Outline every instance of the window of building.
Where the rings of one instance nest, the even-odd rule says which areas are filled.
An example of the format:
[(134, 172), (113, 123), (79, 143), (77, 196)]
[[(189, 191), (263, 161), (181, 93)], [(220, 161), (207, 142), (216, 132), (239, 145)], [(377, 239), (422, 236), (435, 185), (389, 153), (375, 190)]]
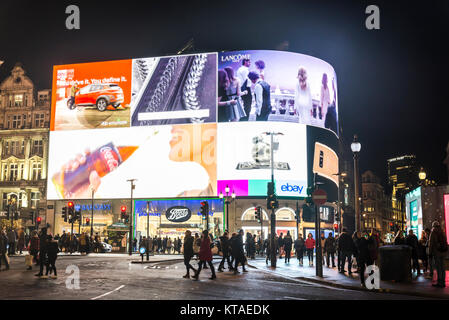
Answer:
[(33, 140), (33, 149), (32, 153), (35, 154), (42, 154), (43, 152), (43, 141), (41, 140)]
[(13, 95), (9, 95), (9, 106), (12, 107), (13, 105)]
[(18, 173), (18, 164), (10, 164), (9, 177), (9, 181), (17, 181)]
[(14, 115), (13, 117), (12, 124), (12, 128), (20, 128), (21, 126), (22, 119), (21, 115)]
[(3, 193), (2, 200), (2, 207), (4, 211), (6, 208), (6, 206), (8, 203), (7, 193)]
[(9, 141), (5, 141), (5, 154), (9, 154)]
[(3, 166), (3, 170), (2, 181), (6, 181), (7, 179), (8, 168), (7, 164), (4, 164)]
[(17, 95), (15, 95), (14, 98), (14, 106), (19, 107), (23, 105), (23, 95), (21, 94)]
[(44, 125), (44, 116), (46, 116), (42, 113), (38, 113), (40, 114), (35, 114), (35, 127), (43, 127)]
[(24, 164), (22, 163), (21, 162), (20, 167), (19, 179), (23, 179), (24, 181), (25, 177), (24, 168)]
[(41, 179), (41, 175), (42, 167), (41, 163), (34, 162), (32, 166), (32, 180), (37, 180)]
[(40, 198), (40, 193), (38, 192), (31, 192), (31, 207), (33, 208), (37, 208), (38, 206), (38, 205)]

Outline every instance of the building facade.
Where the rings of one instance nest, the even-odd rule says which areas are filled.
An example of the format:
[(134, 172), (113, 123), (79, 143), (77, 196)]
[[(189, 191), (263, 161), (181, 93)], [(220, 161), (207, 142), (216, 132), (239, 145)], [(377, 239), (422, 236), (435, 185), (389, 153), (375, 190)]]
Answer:
[(20, 226), (32, 228), (35, 223), (30, 214), (39, 215), (45, 223), (48, 139), (49, 133), (51, 90), (36, 90), (32, 81), (27, 75), (22, 65), (18, 63), (13, 68), (10, 76), (1, 82), (0, 87), (0, 190), (1, 201), (0, 206), (1, 218), (6, 217), (7, 213), (6, 209), (9, 204), (11, 209), (16, 212), (19, 219), (14, 222), (15, 226)]
[(405, 194), (409, 192), (417, 187), (419, 183), (419, 176), (418, 178), (419, 168), (415, 155), (406, 155), (390, 159), (387, 160), (388, 180), (389, 187), (392, 191), (393, 198), (399, 198), (404, 199)]

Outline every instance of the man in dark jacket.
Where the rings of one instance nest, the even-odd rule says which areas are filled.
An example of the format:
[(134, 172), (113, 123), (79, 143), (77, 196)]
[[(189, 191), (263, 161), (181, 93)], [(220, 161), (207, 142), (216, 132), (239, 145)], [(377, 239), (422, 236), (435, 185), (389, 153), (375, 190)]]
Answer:
[(47, 230), (45, 227), (41, 229), (41, 233), (39, 239), (39, 259), (40, 269), (39, 273), (34, 276), (37, 276), (42, 277), (43, 275), (43, 270), (45, 263), (46, 265), (47, 257)]
[(348, 274), (352, 274), (352, 257), (353, 249), (354, 245), (352, 239), (348, 233), (346, 228), (343, 228), (338, 240), (338, 247), (340, 251), (340, 255), (341, 257), (340, 261), (339, 272), (342, 273), (346, 272), (344, 269), (344, 267), (347, 259), (348, 263)]
[(15, 248), (16, 238), (16, 234), (14, 230), (12, 229), (10, 229), (7, 234), (9, 248), (8, 251), (8, 255), (10, 256), (15, 254)]
[(284, 251), (284, 244), (283, 233), (281, 232), (279, 237), (277, 241), (278, 247), (276, 252), (278, 252), (279, 249), (279, 257), (281, 260), (282, 256), (282, 255)]
[(184, 259), (184, 263), (186, 267), (187, 273), (182, 277), (185, 278), (190, 278), (190, 269), (192, 269), (195, 275), (196, 270), (190, 263), (190, 261), (194, 255), (193, 247), (193, 243), (194, 239), (191, 235), (191, 231), (190, 230), (186, 230), (185, 234), (183, 251)]
[(299, 234), (299, 238), (295, 240), (294, 245), (297, 258), (299, 262), (299, 265), (303, 266), (303, 259), (305, 247), (305, 242), (302, 236), (302, 234)]
[(57, 255), (59, 251), (58, 245), (57, 241), (53, 239), (51, 235), (48, 236), (47, 245), (47, 253), (48, 259), (46, 267), (46, 273), (45, 277), (48, 276), (49, 271), (51, 276), (52, 270), (54, 274), (51, 278), (57, 278), (57, 272), (55, 262), (56, 264)]
[(364, 274), (366, 267), (373, 264), (373, 262), (369, 249), (370, 246), (373, 245), (373, 239), (369, 237), (368, 232), (364, 231), (361, 238), (358, 242), (358, 261), (360, 269), (360, 275), (361, 285), (365, 287), (365, 276)]
[(226, 259), (228, 266), (229, 271), (234, 270), (230, 261), (230, 244), (229, 235), (227, 231), (225, 231), (225, 233), (218, 239), (220, 239), (220, 243), (221, 251), (223, 255), (222, 260), (219, 265), (218, 270), (219, 272), (223, 272), (224, 264)]
[(447, 254), (448, 246), (446, 236), (442, 230), (438, 221), (434, 221), (432, 224), (432, 230), (430, 235), (429, 244), (429, 254), (433, 260), (434, 269), (436, 269), (437, 273), (437, 284), (432, 284), (432, 286), (443, 288), (445, 287), (445, 279), (446, 273), (444, 265), (444, 259)]
[(243, 272), (248, 272), (245, 268), (245, 256), (243, 248), (243, 238), (244, 232), (241, 228), (238, 235), (231, 241), (231, 244), (232, 254), (235, 260), (234, 274), (235, 274), (239, 273), (238, 268), (238, 267), (239, 262), (242, 266)]
[(414, 233), (412, 229), (410, 229), (408, 235), (405, 240), (406, 244), (412, 248), (412, 256), (413, 268), (413, 272), (417, 270), (417, 275), (421, 275), (420, 270), (418, 259), (418, 239), (416, 235), (414, 235)]
[(289, 263), (291, 255), (292, 245), (292, 238), (289, 231), (287, 231), (287, 234), (283, 240), (285, 253), (285, 263)]
[(330, 232), (327, 239), (325, 240), (324, 245), (324, 252), (325, 250), (327, 256), (326, 257), (327, 267), (330, 268), (330, 259), (331, 257), (332, 264), (332, 268), (336, 267), (335, 266), (335, 240), (331, 232)]
[(2, 260), (5, 264), (6, 268), (5, 270), (9, 270), (9, 264), (6, 256), (7, 252), (7, 247), (8, 239), (5, 232), (3, 231), (1, 231), (0, 236), (0, 270), (1, 268)]

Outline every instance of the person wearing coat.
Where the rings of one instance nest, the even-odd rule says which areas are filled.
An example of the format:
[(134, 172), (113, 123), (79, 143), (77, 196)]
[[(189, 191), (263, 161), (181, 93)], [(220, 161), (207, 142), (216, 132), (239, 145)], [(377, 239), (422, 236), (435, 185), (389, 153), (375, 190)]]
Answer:
[(353, 241), (351, 237), (348, 233), (346, 228), (343, 228), (338, 240), (337, 246), (340, 253), (340, 259), (339, 272), (342, 273), (346, 273), (345, 269), (346, 259), (348, 262), (348, 274), (352, 274), (352, 257), (354, 250), (354, 245)]
[(18, 248), (17, 248), (21, 255), (25, 246), (25, 233), (23, 228), (21, 228), (18, 233), (18, 245), (17, 243)]
[(326, 253), (326, 259), (327, 267), (330, 268), (330, 258), (332, 263), (332, 268), (335, 268), (335, 239), (332, 234), (331, 232), (330, 232), (324, 243), (324, 250)]
[(193, 270), (194, 274), (196, 274), (197, 270), (189, 263), (194, 255), (194, 251), (193, 247), (194, 243), (194, 239), (191, 235), (191, 231), (186, 229), (184, 241), (183, 248), (184, 263), (186, 267), (186, 271), (187, 271), (183, 278), (190, 278), (190, 269)]
[(299, 262), (299, 265), (303, 266), (303, 260), (305, 245), (304, 238), (303, 240), (302, 234), (299, 234), (299, 238), (295, 240), (294, 245), (297, 258)]
[(421, 238), (418, 242), (418, 248), (417, 252), (418, 254), (418, 258), (422, 260), (423, 268), (423, 272), (426, 273), (427, 271), (428, 266), (427, 251), (427, 241), (428, 243), (427, 233), (423, 230), (421, 234)]
[(45, 227), (41, 229), (41, 234), (39, 238), (39, 261), (40, 269), (39, 273), (34, 276), (37, 276), (42, 277), (43, 275), (43, 269), (47, 259), (47, 227), (46, 229)]
[(405, 240), (406, 241), (406, 245), (410, 246), (412, 249), (412, 254), (413, 270), (411, 271), (417, 271), (417, 275), (421, 274), (419, 265), (418, 256), (418, 239), (414, 233), (412, 229), (410, 229), (408, 235)]
[(212, 263), (212, 258), (213, 260), (211, 249), (211, 241), (207, 230), (204, 230), (202, 233), (201, 243), (200, 247), (199, 256), (200, 261), (198, 269), (193, 277), (197, 281), (201, 272), (203, 263), (207, 262), (208, 263), (211, 270), (212, 275), (209, 279), (214, 280), (212, 279), (216, 279), (216, 276), (214, 267)]
[(219, 238), (220, 240), (221, 251), (223, 255), (222, 260), (219, 265), (218, 270), (219, 272), (223, 272), (225, 261), (227, 261), (229, 271), (233, 270), (232, 263), (231, 265), (229, 254), (230, 256), (230, 244), (229, 235), (227, 231), (225, 231), (225, 233)]
[(9, 264), (6, 256), (7, 252), (7, 249), (8, 239), (6, 235), (5, 231), (1, 231), (0, 234), (0, 271), (1, 269), (2, 261), (3, 261), (6, 267), (4, 271), (9, 270)]
[(357, 243), (358, 247), (358, 262), (360, 270), (360, 275), (361, 285), (365, 287), (365, 277), (364, 272), (365, 274), (366, 266), (373, 265), (373, 261), (369, 248), (370, 247), (374, 245), (374, 240), (370, 237), (366, 231), (364, 231), (361, 238), (360, 239)]
[(309, 266), (313, 266), (313, 254), (315, 246), (315, 241), (313, 238), (313, 237), (312, 233), (309, 233), (307, 238), (305, 242), (306, 249), (308, 257), (309, 262)]
[(15, 254), (16, 238), (16, 232), (12, 229), (10, 229), (7, 234), (9, 248), (8, 251), (8, 255), (10, 256)]
[(57, 278), (56, 261), (59, 250), (57, 241), (53, 239), (53, 238), (50, 234), (47, 239), (47, 252), (48, 260), (46, 266), (46, 272), (45, 277), (47, 277), (50, 271), (50, 276), (53, 271), (54, 275), (51, 277), (55, 279)]
[(448, 250), (448, 246), (446, 236), (442, 230), (438, 221), (434, 221), (432, 224), (432, 230), (430, 235), (429, 244), (429, 254), (433, 259), (433, 267), (437, 274), (437, 283), (431, 285), (436, 287), (443, 288), (446, 286), (445, 283), (446, 272), (444, 264), (444, 260)]
[[(31, 256), (32, 254), (33, 258), (33, 259), (36, 265), (38, 264), (39, 243), (39, 238), (37, 232), (38, 231), (33, 231), (32, 236), (30, 241), (29, 250)], [(29, 265), (28, 270), (32, 270), (32, 267), (30, 266)]]
[(291, 253), (292, 247), (292, 238), (289, 231), (287, 231), (287, 233), (283, 240), (284, 241), (285, 259), (285, 263), (290, 262)]
[(233, 239), (231, 243), (231, 246), (232, 254), (235, 260), (234, 273), (235, 274), (239, 273), (238, 268), (238, 266), (239, 262), (242, 266), (243, 272), (248, 272), (245, 268), (245, 257), (243, 249), (243, 237), (244, 231), (241, 229), (237, 235)]

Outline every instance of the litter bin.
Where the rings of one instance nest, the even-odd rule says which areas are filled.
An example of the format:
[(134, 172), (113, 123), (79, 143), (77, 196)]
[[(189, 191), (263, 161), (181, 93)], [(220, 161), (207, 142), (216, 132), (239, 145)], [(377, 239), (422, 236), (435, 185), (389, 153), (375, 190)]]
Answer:
[(379, 260), (380, 276), (381, 280), (394, 280), (400, 282), (411, 282), (411, 247), (404, 245), (389, 245), (387, 246), (383, 246), (379, 248), (380, 262)]

